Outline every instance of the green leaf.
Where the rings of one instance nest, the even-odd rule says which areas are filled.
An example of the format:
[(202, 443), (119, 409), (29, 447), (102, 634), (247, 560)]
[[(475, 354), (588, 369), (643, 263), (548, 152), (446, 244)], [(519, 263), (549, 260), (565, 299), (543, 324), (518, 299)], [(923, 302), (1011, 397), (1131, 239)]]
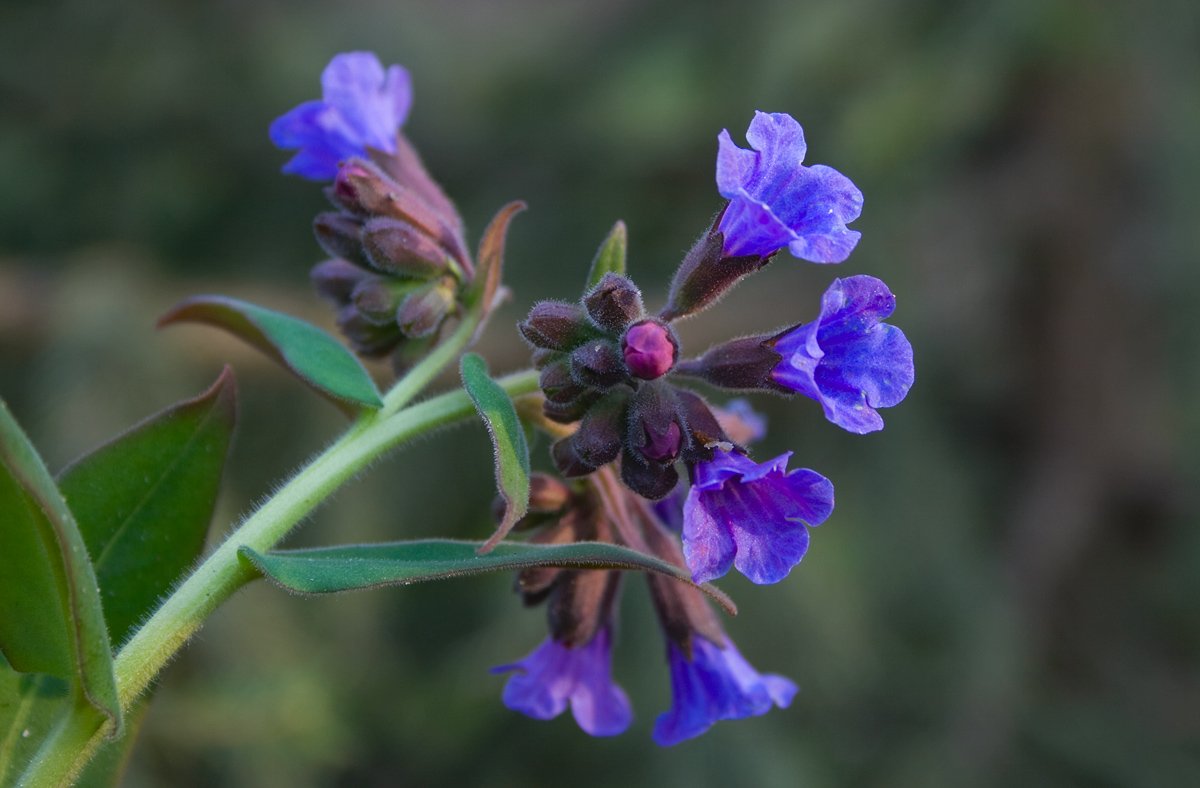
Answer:
[(468, 393), (488, 430), (493, 444), (497, 487), (506, 503), (505, 515), (497, 530), (480, 549), (482, 554), (488, 552), (503, 539), (527, 510), (530, 491), (530, 463), (528, 446), (524, 431), (513, 404), (507, 393), (489, 377), (486, 364), (480, 356), (469, 352), (462, 357), (460, 370), (464, 388)]
[(236, 387), (232, 370), (227, 366), (211, 388), (197, 397), (170, 407), (73, 463), (59, 474), (59, 486), (75, 516), (89, 553), (93, 556), (110, 638), (121, 644), (201, 553), (212, 514), (236, 418)]
[[(43, 674), (18, 674), (0, 660), (0, 785), (12, 785), (17, 776), (22, 774), (61, 715), (71, 707), (69, 685), (63, 680)], [(144, 698), (127, 714), (121, 735), (116, 739), (104, 742), (75, 784), (76, 788), (112, 788), (119, 783), (148, 705)]]
[(207, 295), (189, 298), (179, 303), (159, 319), (158, 327), (183, 322), (199, 322), (225, 329), (247, 342), (278, 362), (320, 394), (351, 414), (361, 408), (378, 409), (383, 405), (380, 395), (373, 381), (355, 356), (330, 335), (305, 321), (246, 302), (222, 296)]
[(70, 679), (85, 700), (112, 721), (114, 734), (120, 729), (121, 717), (113, 671), (110, 642), (104, 620), (95, 573), (76, 523), (45, 466), (4, 403), (0, 401), (0, 524), (0, 645), (0, 649), (11, 666), (20, 672), (47, 673)]
[(734, 615), (736, 608), (727, 596), (709, 584), (694, 584), (687, 571), (652, 556), (610, 543), (580, 542), (559, 545), (501, 542), (485, 555), (478, 554), (479, 542), (442, 539), (422, 540), (259, 553), (248, 547), (242, 547), (239, 553), (270, 580), (288, 590), (304, 594), (321, 594), (453, 578), (498, 571), (518, 571), (533, 567), (638, 570), (658, 573), (699, 588)]
[(624, 275), (626, 270), (627, 238), (627, 228), (623, 221), (618, 220), (598, 250), (590, 269), (585, 290), (590, 290), (601, 280), (606, 273)]
[(69, 706), (70, 690), (66, 680), (43, 674), (18, 673), (6, 665), (0, 657), (0, 785), (12, 785), (16, 776), (21, 774), (60, 715)]

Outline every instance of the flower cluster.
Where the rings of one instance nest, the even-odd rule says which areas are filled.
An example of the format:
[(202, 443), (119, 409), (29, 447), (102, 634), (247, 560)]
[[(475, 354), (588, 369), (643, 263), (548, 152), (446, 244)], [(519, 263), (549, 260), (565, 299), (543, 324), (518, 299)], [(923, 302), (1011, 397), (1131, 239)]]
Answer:
[(281, 148), (298, 150), (283, 171), (330, 184), (324, 190), (335, 210), (319, 214), (312, 223), (316, 239), (331, 258), (314, 267), (311, 276), (318, 293), (336, 306), (338, 326), (359, 354), (370, 357), (390, 356), (400, 371), (433, 347), (449, 317), (455, 316), (474, 277), (474, 264), (464, 240), (462, 222), (453, 204), (429, 174), (415, 150), (400, 129), (411, 107), (412, 93), (408, 72), (398, 65), (385, 70), (374, 53), (356, 52), (335, 56), (322, 75), (323, 98), (301, 104), (275, 121), (270, 130), (272, 141)]
[[(679, 264), (663, 310), (648, 312), (642, 293), (620, 263), (602, 268), (578, 301), (540, 301), (519, 325), (540, 375), (541, 427), (555, 438), (550, 454), (562, 479), (535, 474), (529, 513), (518, 525), (536, 543), (615, 542), (686, 568), (699, 584), (736, 569), (756, 584), (778, 583), (802, 560), (809, 546), (809, 529), (829, 519), (835, 502), (832, 482), (810, 468), (788, 468), (791, 451), (765, 461), (752, 460), (748, 444), (763, 434), (764, 422), (743, 403), (718, 408), (684, 384), (690, 378), (735, 391), (764, 391), (816, 400), (830, 422), (857, 434), (883, 429), (878, 409), (898, 405), (914, 382), (912, 348), (900, 329), (883, 322), (894, 311), (895, 298), (882, 281), (866, 275), (834, 280), (821, 298), (815, 318), (783, 329), (721, 343), (695, 358), (685, 358), (674, 325), (715, 303), (743, 278), (766, 267), (784, 248), (800, 260), (840, 264), (853, 251), (861, 234), (846, 227), (861, 215), (863, 195), (847, 177), (828, 166), (802, 164), (807, 148), (800, 125), (790, 115), (757, 113), (747, 130), (748, 149), (737, 147), (727, 130), (719, 134), (715, 181), (726, 204)], [(339, 308), (338, 323), (360, 354), (393, 356), (398, 366), (429, 348), (472, 284), (475, 268), (464, 244), (461, 219), (400, 131), (412, 101), (407, 73), (396, 65), (386, 70), (372, 54), (356, 53), (336, 57), (323, 74), (323, 100), (304, 103), (278, 120), (270, 132), (279, 146), (299, 151), (284, 170), (324, 182), (336, 210), (316, 217), (315, 235), (332, 258), (313, 269), (316, 288)], [(510, 675), (502, 697), (508, 706), (541, 720), (570, 709), (582, 729), (598, 737), (622, 732), (633, 719), (628, 697), (613, 681), (611, 659), (616, 627), (613, 611), (622, 583), (617, 571), (539, 568), (522, 571), (516, 585), (527, 604), (546, 602), (550, 636), (525, 659), (496, 669)], [(658, 718), (653, 737), (666, 746), (699, 735), (717, 721), (759, 715), (790, 703), (797, 687), (784, 677), (759, 674), (739, 653), (698, 589), (653, 575), (647, 580), (665, 639), (674, 706)]]
[[(827, 166), (803, 166), (805, 144), (800, 125), (788, 115), (757, 113), (746, 135), (753, 150), (737, 148), (726, 131), (719, 136), (716, 184), (728, 202), (678, 267), (664, 310), (649, 314), (640, 291), (628, 276), (608, 272), (576, 302), (548, 301), (537, 304), (518, 328), (534, 349), (548, 421), (569, 425), (550, 450), (558, 472), (604, 494), (606, 506), (579, 509), (609, 513), (617, 540), (688, 568), (697, 583), (720, 578), (733, 567), (758, 585), (779, 582), (801, 561), (809, 546), (809, 528), (823, 523), (833, 511), (834, 493), (830, 480), (808, 468), (787, 469), (791, 451), (764, 462), (752, 460), (746, 445), (763, 432), (763, 422), (743, 405), (724, 411), (677, 382), (690, 376), (729, 390), (761, 390), (816, 399), (830, 421), (852, 432), (867, 433), (884, 426), (877, 409), (896, 405), (913, 383), (912, 349), (901, 330), (882, 322), (894, 310), (894, 296), (880, 280), (864, 275), (835, 280), (823, 295), (817, 319), (765, 335), (740, 338), (713, 347), (696, 359), (683, 359), (673, 323), (707, 308), (747, 275), (763, 269), (784, 247), (798, 258), (824, 264), (844, 261), (860, 236), (845, 226), (860, 215), (863, 196), (848, 178)], [(666, 638), (674, 705), (658, 719), (653, 735), (660, 744), (672, 744), (700, 734), (717, 721), (757, 715), (789, 703), (797, 688), (784, 677), (757, 674), (731, 643), (697, 591), (652, 578), (652, 595)], [(623, 694), (612, 683), (607, 655), (613, 626), (606, 609), (591, 607), (601, 637), (582, 643), (563, 637), (552, 609), (549, 641), (516, 668), (528, 671), (510, 680), (505, 703), (538, 718), (570, 701), (583, 728), (595, 734), (595, 698), (621, 698), (606, 733), (628, 718)], [(533, 698), (527, 687), (534, 677), (544, 692), (557, 692), (557, 706)], [(680, 481), (680, 466), (687, 471), (686, 493)]]

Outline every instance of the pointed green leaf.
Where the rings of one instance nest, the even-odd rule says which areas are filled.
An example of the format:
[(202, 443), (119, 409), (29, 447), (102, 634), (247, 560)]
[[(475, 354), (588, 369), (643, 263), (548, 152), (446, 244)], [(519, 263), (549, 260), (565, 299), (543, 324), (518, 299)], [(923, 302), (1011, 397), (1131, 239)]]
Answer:
[(627, 228), (623, 221), (618, 220), (600, 247), (592, 263), (586, 284), (585, 291), (591, 290), (603, 277), (607, 272), (624, 276), (626, 269), (627, 239)]
[(45, 466), (4, 403), (0, 402), (0, 607), (0, 649), (12, 667), (21, 672), (49, 673), (70, 679), (88, 703), (112, 720), (114, 733), (120, 729), (120, 711), (113, 672), (110, 642), (104, 620), (95, 573), (76, 523)]
[(244, 340), (284, 366), (313, 389), (350, 413), (362, 408), (376, 409), (382, 406), (380, 395), (372, 379), (355, 356), (329, 334), (300, 319), (246, 302), (222, 296), (206, 295), (186, 299), (167, 312), (158, 322), (159, 327), (181, 322), (199, 322), (225, 329)]
[(485, 361), (476, 354), (470, 353), (463, 356), (460, 366), (463, 385), (473, 402), (490, 434), (494, 449), (495, 471), (498, 489), (507, 504), (504, 518), (494, 534), (480, 549), (485, 553), (492, 549), (512, 528), (527, 510), (530, 491), (530, 463), (528, 446), (524, 431), (513, 404), (507, 393), (489, 376)]
[(699, 588), (733, 614), (737, 612), (729, 598), (710, 584), (696, 585), (685, 570), (652, 556), (610, 543), (582, 542), (558, 545), (546, 545), (517, 542), (501, 542), (485, 555), (478, 554), (479, 542), (441, 539), (422, 540), (259, 553), (244, 546), (238, 552), (265, 576), (285, 589), (304, 594), (321, 594), (460, 577), (488, 572), (521, 570), (534, 567), (635, 570), (655, 572)]
[(212, 387), (197, 398), (176, 404), (73, 463), (59, 474), (59, 487), (74, 513), (89, 553), (93, 558), (109, 632), (113, 643), (121, 643), (202, 552), (234, 426), (236, 411), (236, 387), (232, 370), (227, 366)]

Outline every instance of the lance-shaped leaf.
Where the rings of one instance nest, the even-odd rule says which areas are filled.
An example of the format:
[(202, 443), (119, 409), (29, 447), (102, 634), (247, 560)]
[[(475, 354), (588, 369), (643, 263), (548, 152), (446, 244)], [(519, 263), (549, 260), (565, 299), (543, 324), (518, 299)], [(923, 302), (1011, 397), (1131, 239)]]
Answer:
[(373, 381), (358, 360), (334, 338), (319, 328), (297, 318), (236, 299), (213, 295), (186, 298), (159, 319), (158, 327), (183, 322), (198, 322), (222, 328), (244, 340), (284, 366), (306, 384), (350, 414), (362, 408), (376, 409), (382, 406), (380, 395)]
[(549, 545), (502, 541), (485, 555), (478, 554), (479, 542), (442, 539), (432, 539), (260, 553), (243, 546), (239, 553), (270, 580), (288, 590), (304, 594), (322, 594), (461, 577), (489, 572), (522, 570), (537, 567), (647, 571), (670, 577), (702, 590), (731, 614), (736, 614), (736, 608), (727, 596), (710, 584), (695, 585), (687, 571), (655, 557), (612, 543), (589, 542)]
[(514, 201), (504, 206), (496, 215), (483, 233), (480, 244), (474, 282), (470, 295), (470, 302), (483, 312), (484, 318), (495, 307), (502, 280), (505, 244), (509, 225), (515, 216), (526, 209), (527, 205), (522, 201)]
[(59, 474), (59, 485), (74, 514), (95, 567), (110, 637), (114, 643), (121, 643), (202, 552), (236, 418), (236, 387), (232, 370), (227, 366), (211, 388), (197, 397), (172, 406), (76, 461)]
[(599, 283), (607, 272), (623, 276), (626, 270), (627, 240), (627, 229), (624, 221), (618, 220), (598, 250), (591, 267), (584, 290), (588, 291)]
[(530, 463), (528, 446), (523, 428), (512, 401), (504, 390), (489, 377), (486, 362), (476, 354), (470, 353), (462, 357), (460, 370), (464, 388), (468, 393), (488, 430), (493, 444), (497, 487), (507, 505), (503, 519), (493, 536), (479, 549), (482, 554), (490, 551), (512, 528), (527, 510), (530, 491)]
[(93, 566), (73, 516), (42, 461), (4, 403), (0, 402), (0, 613), (0, 649), (11, 666), (20, 672), (47, 673), (69, 679), (85, 700), (112, 721), (114, 735), (120, 729), (121, 717), (113, 671), (111, 649)]

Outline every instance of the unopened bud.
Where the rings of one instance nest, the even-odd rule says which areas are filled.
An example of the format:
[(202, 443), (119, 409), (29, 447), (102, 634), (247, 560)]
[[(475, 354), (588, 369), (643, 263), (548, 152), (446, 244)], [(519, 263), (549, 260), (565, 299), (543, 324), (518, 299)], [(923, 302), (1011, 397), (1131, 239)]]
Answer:
[(405, 221), (388, 217), (376, 217), (366, 222), (361, 231), (362, 244), (371, 265), (377, 269), (397, 276), (424, 279), (446, 271), (448, 252), (431, 237)]
[(570, 359), (571, 372), (575, 379), (586, 386), (602, 389), (607, 389), (628, 379), (622, 354), (614, 342), (599, 339), (586, 342), (572, 352)]
[(343, 259), (331, 259), (318, 264), (310, 271), (310, 278), (318, 295), (330, 301), (337, 307), (342, 307), (349, 303), (351, 295), (360, 282), (371, 276), (369, 272)]
[(351, 296), (351, 300), (357, 310), (367, 321), (377, 325), (387, 325), (395, 320), (396, 310), (405, 294), (390, 282), (380, 277), (370, 276), (359, 282)]
[(684, 389), (677, 389), (677, 394), (691, 435), (693, 452), (703, 452), (703, 459), (711, 459), (712, 450), (719, 445), (728, 445), (729, 439), (719, 420), (711, 408), (699, 395)]
[(593, 405), (582, 419), (578, 430), (568, 438), (574, 448), (574, 456), (592, 468), (598, 468), (616, 459), (621, 450), (629, 397), (626, 391), (617, 390)]
[(347, 213), (330, 211), (318, 214), (313, 223), (314, 234), (321, 247), (333, 257), (345, 259), (364, 266), (368, 264), (362, 245), (361, 238), (362, 223), (360, 219)]
[(443, 280), (428, 284), (412, 292), (402, 302), (396, 312), (395, 319), (404, 335), (413, 338), (425, 337), (433, 333), (440, 325), (454, 305), (454, 287), (448, 282)]
[(571, 374), (569, 359), (563, 358), (543, 368), (539, 378), (539, 386), (549, 402), (562, 404), (573, 401), (586, 391), (586, 387), (578, 383)]
[(549, 419), (561, 424), (570, 424), (582, 418), (602, 393), (596, 390), (588, 389), (572, 400), (560, 403), (553, 402), (547, 399), (543, 406), (544, 415)]
[(583, 302), (589, 316), (601, 328), (614, 334), (621, 334), (629, 324), (643, 317), (644, 311), (641, 293), (631, 280), (622, 275), (607, 273), (584, 298)]
[(395, 324), (379, 325), (370, 322), (350, 303), (339, 311), (337, 322), (340, 329), (360, 355), (371, 357), (379, 357), (387, 355), (403, 338)]
[(640, 451), (636, 454), (626, 449), (622, 454), (621, 471), (622, 481), (633, 491), (650, 500), (658, 500), (667, 496), (678, 485), (679, 475), (674, 465), (647, 461), (638, 457)]
[(646, 380), (653, 380), (666, 374), (674, 365), (678, 350), (678, 344), (671, 332), (666, 326), (655, 321), (643, 321), (630, 327), (622, 340), (622, 350), (626, 367), (633, 376)]
[(569, 352), (583, 342), (595, 337), (599, 334), (588, 322), (579, 304), (556, 301), (543, 301), (534, 305), (525, 321), (519, 324), (518, 328), (525, 339), (536, 347), (559, 351)]

